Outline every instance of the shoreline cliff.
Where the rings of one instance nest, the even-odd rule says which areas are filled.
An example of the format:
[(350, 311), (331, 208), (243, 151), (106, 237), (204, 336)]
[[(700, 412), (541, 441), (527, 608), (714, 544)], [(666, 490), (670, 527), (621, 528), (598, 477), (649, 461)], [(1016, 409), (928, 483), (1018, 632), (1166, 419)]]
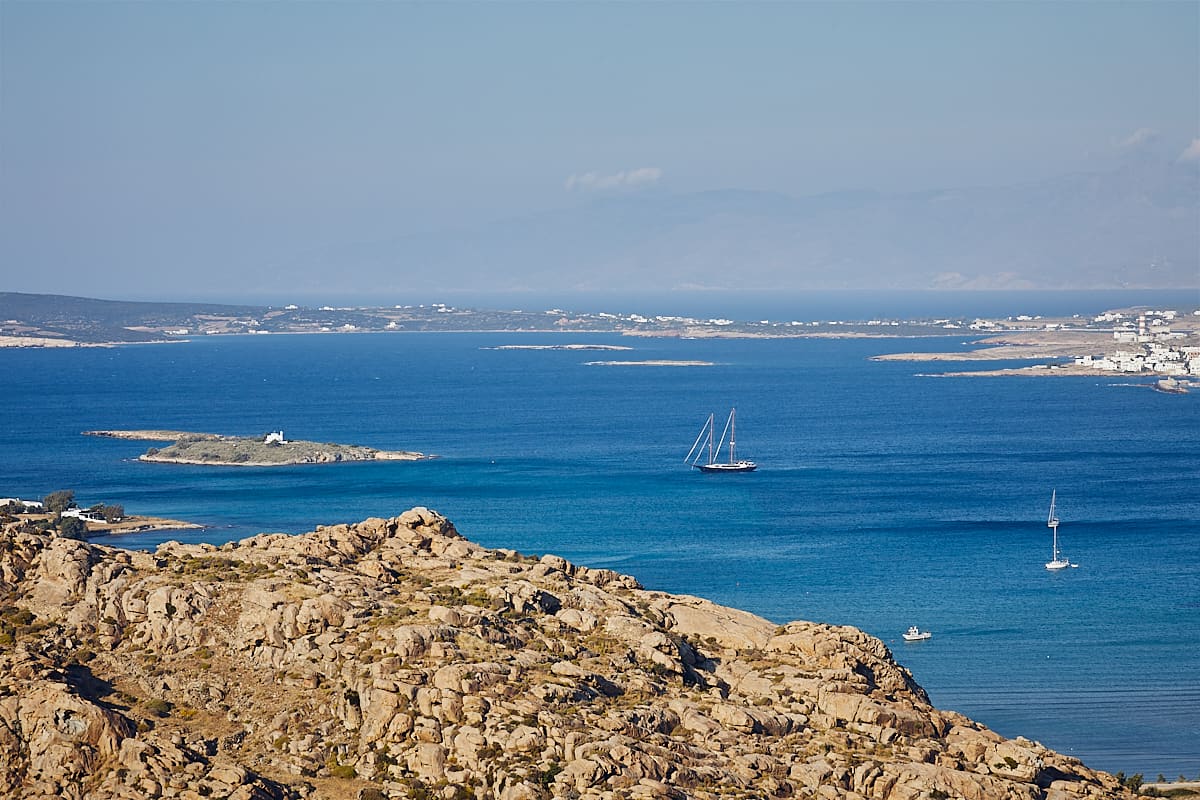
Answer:
[(150, 554), (8, 529), (0, 534), (0, 793), (15, 798), (321, 798), (367, 800), (383, 798), (794, 798), (1024, 800), (1134, 797), (1115, 778), (1022, 738), (1009, 740), (954, 712), (938, 710), (881, 641), (853, 628), (794, 621), (785, 626), (701, 599), (645, 590), (631, 576), (475, 545), (436, 512), (417, 507), (397, 517), (321, 528), (300, 536), (265, 534), (221, 546), (166, 543)]

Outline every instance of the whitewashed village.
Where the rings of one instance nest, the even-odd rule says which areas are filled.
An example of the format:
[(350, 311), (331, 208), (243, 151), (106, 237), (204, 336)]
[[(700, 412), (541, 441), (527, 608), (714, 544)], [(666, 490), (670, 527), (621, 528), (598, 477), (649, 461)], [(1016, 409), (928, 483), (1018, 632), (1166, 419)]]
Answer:
[(1079, 366), (1120, 373), (1148, 373), (1171, 376), (1200, 376), (1200, 344), (1187, 343), (1188, 335), (1180, 331), (1172, 331), (1172, 323), (1177, 317), (1177, 312), (1170, 310), (1140, 313), (1134, 320), (1119, 312), (1111, 312), (1095, 318), (1095, 322), (1112, 322), (1116, 325), (1113, 336), (1115, 346), (1112, 351), (1098, 356), (1089, 354), (1077, 357), (1073, 362)]
[[(1078, 374), (1106, 373), (1163, 377), (1168, 379), (1200, 377), (1200, 309), (1183, 316), (1176, 310), (1140, 310), (1109, 311), (1088, 319), (1044, 320), (1040, 317), (1023, 315), (1002, 320), (976, 319), (966, 327), (971, 330), (986, 333), (1045, 335), (1035, 340), (1023, 339), (1020, 343), (1037, 343), (1049, 345), (1055, 341), (1051, 336), (1084, 333), (1094, 336), (1111, 331), (1111, 339), (1065, 338), (1060, 343), (1077, 351), (1070, 362), (1041, 365), (1026, 369)], [(942, 327), (959, 327), (951, 323)], [(1001, 344), (1013, 344), (1017, 342), (1007, 341)]]

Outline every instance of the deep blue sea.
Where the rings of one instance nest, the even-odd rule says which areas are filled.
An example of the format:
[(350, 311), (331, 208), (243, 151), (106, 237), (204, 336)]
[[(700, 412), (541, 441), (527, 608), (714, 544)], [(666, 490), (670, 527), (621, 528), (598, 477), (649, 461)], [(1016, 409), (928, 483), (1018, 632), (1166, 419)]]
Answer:
[[(967, 348), (962, 337), (895, 340), (680, 340), (544, 334), (340, 334), (209, 338), (187, 343), (97, 349), (0, 351), (0, 494), (36, 498), (70, 488), (82, 504), (121, 503), (128, 512), (193, 520), (210, 528), (109, 540), (129, 547), (150, 547), (167, 538), (221, 542), (266, 531), (298, 532), (426, 505), (443, 513), (476, 542), (632, 573), (649, 588), (702, 596), (780, 621), (804, 619), (857, 626), (883, 639), (941, 707), (958, 710), (1009, 736), (1023, 735), (1105, 770), (1194, 777), (1200, 765), (1200, 393), (1174, 397), (1106, 378), (930, 378), (928, 364), (868, 361), (881, 352)], [(283, 428), (288, 437), (432, 452), (437, 460), (272, 468), (201, 467), (145, 464), (134, 459), (151, 444), (80, 436), (85, 429), (163, 428), (250, 435)], [(682, 461), (710, 411), (721, 418), (737, 406), (739, 454), (760, 463), (753, 474), (703, 475)], [(1052, 489), (1057, 490), (1061, 547), (1078, 568), (1048, 573), (1051, 539), (1045, 520)], [(490, 345), (580, 343), (631, 345), (633, 352), (489, 350)], [(589, 366), (587, 360), (708, 360), (711, 367)], [(908, 645), (899, 636), (912, 623), (934, 631), (932, 640)]]

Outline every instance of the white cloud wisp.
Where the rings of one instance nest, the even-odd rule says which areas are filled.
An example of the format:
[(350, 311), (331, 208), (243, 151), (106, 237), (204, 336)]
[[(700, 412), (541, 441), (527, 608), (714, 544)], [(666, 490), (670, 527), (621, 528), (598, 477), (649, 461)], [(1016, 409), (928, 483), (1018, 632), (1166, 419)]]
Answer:
[(1116, 148), (1124, 150), (1138, 148), (1146, 144), (1155, 140), (1158, 136), (1158, 131), (1150, 128), (1143, 127), (1135, 131), (1127, 137), (1122, 140), (1114, 142)]
[(1189, 162), (1200, 161), (1200, 138), (1192, 140), (1188, 147), (1181, 153), (1178, 160), (1181, 162)]
[(659, 181), (663, 174), (663, 170), (657, 167), (642, 167), (634, 169), (621, 171), (611, 174), (605, 175), (595, 172), (590, 172), (570, 175), (565, 182), (565, 188), (569, 191), (578, 190), (582, 191), (603, 190), (622, 188), (631, 188), (653, 184)]

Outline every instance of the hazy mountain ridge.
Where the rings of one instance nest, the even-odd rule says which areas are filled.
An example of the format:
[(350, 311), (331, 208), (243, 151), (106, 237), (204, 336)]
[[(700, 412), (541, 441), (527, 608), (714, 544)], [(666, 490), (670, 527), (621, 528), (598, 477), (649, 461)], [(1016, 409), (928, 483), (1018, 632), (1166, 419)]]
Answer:
[(777, 193), (734, 190), (679, 194), (650, 191), (603, 198), (578, 207), (505, 220), (469, 229), (412, 235), (381, 242), (331, 247), (290, 265), (303, 272), (351, 272), (383, 288), (401, 283), (400, 274), (422, 276), (404, 283), (410, 289), (435, 289), (453, 282), (479, 291), (640, 289), (654, 291), (685, 288), (834, 289), (870, 287), (884, 289), (1076, 289), (1181, 287), (1200, 284), (1200, 169), (1193, 163), (1140, 160), (1103, 172), (1073, 174), (1039, 182), (1001, 187), (970, 187), (902, 194), (861, 191), (794, 197)]

